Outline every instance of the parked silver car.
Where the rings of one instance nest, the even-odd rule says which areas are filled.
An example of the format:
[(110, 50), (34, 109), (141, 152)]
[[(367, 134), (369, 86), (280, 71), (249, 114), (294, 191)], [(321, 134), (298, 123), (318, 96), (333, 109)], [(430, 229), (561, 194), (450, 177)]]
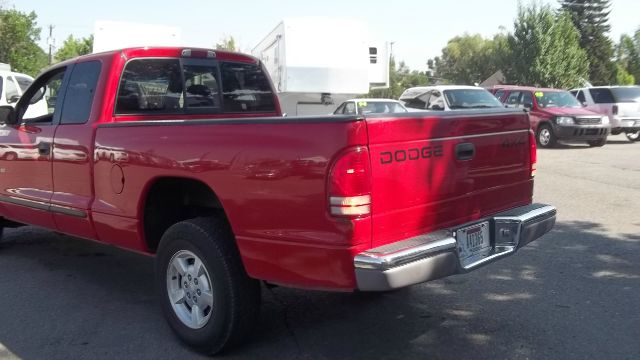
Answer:
[(610, 134), (615, 135), (624, 132), (629, 140), (634, 141), (640, 141), (640, 86), (600, 86), (596, 87), (571, 89), (570, 91), (582, 104), (586, 109), (605, 115), (609, 116), (612, 129)]

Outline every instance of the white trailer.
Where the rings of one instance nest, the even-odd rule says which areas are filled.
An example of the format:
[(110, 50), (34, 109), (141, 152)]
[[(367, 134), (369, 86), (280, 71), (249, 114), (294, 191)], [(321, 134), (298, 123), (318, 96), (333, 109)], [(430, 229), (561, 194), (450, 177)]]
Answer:
[(387, 44), (377, 45), (370, 40), (366, 27), (363, 23), (349, 19), (323, 18), (294, 18), (284, 20), (253, 49), (252, 54), (263, 62), (277, 89), (283, 111), (290, 115), (315, 115), (331, 113), (343, 101), (369, 92), (371, 86), (378, 87), (388, 87), (388, 76), (389, 53)]

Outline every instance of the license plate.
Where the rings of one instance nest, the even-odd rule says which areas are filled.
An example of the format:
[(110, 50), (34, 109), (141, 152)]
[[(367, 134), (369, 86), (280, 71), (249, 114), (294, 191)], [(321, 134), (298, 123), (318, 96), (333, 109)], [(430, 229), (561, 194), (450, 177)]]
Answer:
[(491, 247), (488, 221), (456, 230), (456, 238), (458, 246), (461, 264), (465, 267), (474, 262), (479, 260), (489, 254)]

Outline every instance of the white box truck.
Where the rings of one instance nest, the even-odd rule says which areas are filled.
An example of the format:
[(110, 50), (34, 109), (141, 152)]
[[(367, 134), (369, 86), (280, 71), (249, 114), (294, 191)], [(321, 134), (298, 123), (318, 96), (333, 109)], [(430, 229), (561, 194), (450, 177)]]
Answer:
[(283, 111), (290, 115), (315, 115), (332, 113), (339, 104), (343, 101), (369, 92), (371, 86), (379, 87), (388, 87), (388, 75), (389, 54), (387, 44), (376, 45), (370, 38), (364, 23), (350, 19), (328, 18), (291, 18), (282, 21), (252, 50), (252, 54), (262, 60), (277, 89)]

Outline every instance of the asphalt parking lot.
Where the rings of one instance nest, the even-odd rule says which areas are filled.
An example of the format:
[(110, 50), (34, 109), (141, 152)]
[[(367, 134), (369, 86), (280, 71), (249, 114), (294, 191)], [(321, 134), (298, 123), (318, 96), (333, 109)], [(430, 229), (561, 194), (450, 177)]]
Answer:
[[(571, 144), (557, 149), (539, 150), (536, 201), (555, 204), (560, 212), (554, 231), (523, 249), (516, 255), (464, 276), (456, 276), (385, 294), (351, 294), (302, 291), (283, 288), (263, 289), (264, 304), (255, 335), (246, 345), (224, 356), (233, 359), (342, 359), (379, 359), (637, 359), (640, 351), (640, 143), (630, 143), (622, 136), (613, 136), (603, 149)], [(166, 324), (157, 305), (152, 284), (152, 259), (98, 244), (75, 239), (28, 227), (16, 230), (7, 230), (0, 248), (0, 359), (182, 359), (199, 357), (178, 342)]]

